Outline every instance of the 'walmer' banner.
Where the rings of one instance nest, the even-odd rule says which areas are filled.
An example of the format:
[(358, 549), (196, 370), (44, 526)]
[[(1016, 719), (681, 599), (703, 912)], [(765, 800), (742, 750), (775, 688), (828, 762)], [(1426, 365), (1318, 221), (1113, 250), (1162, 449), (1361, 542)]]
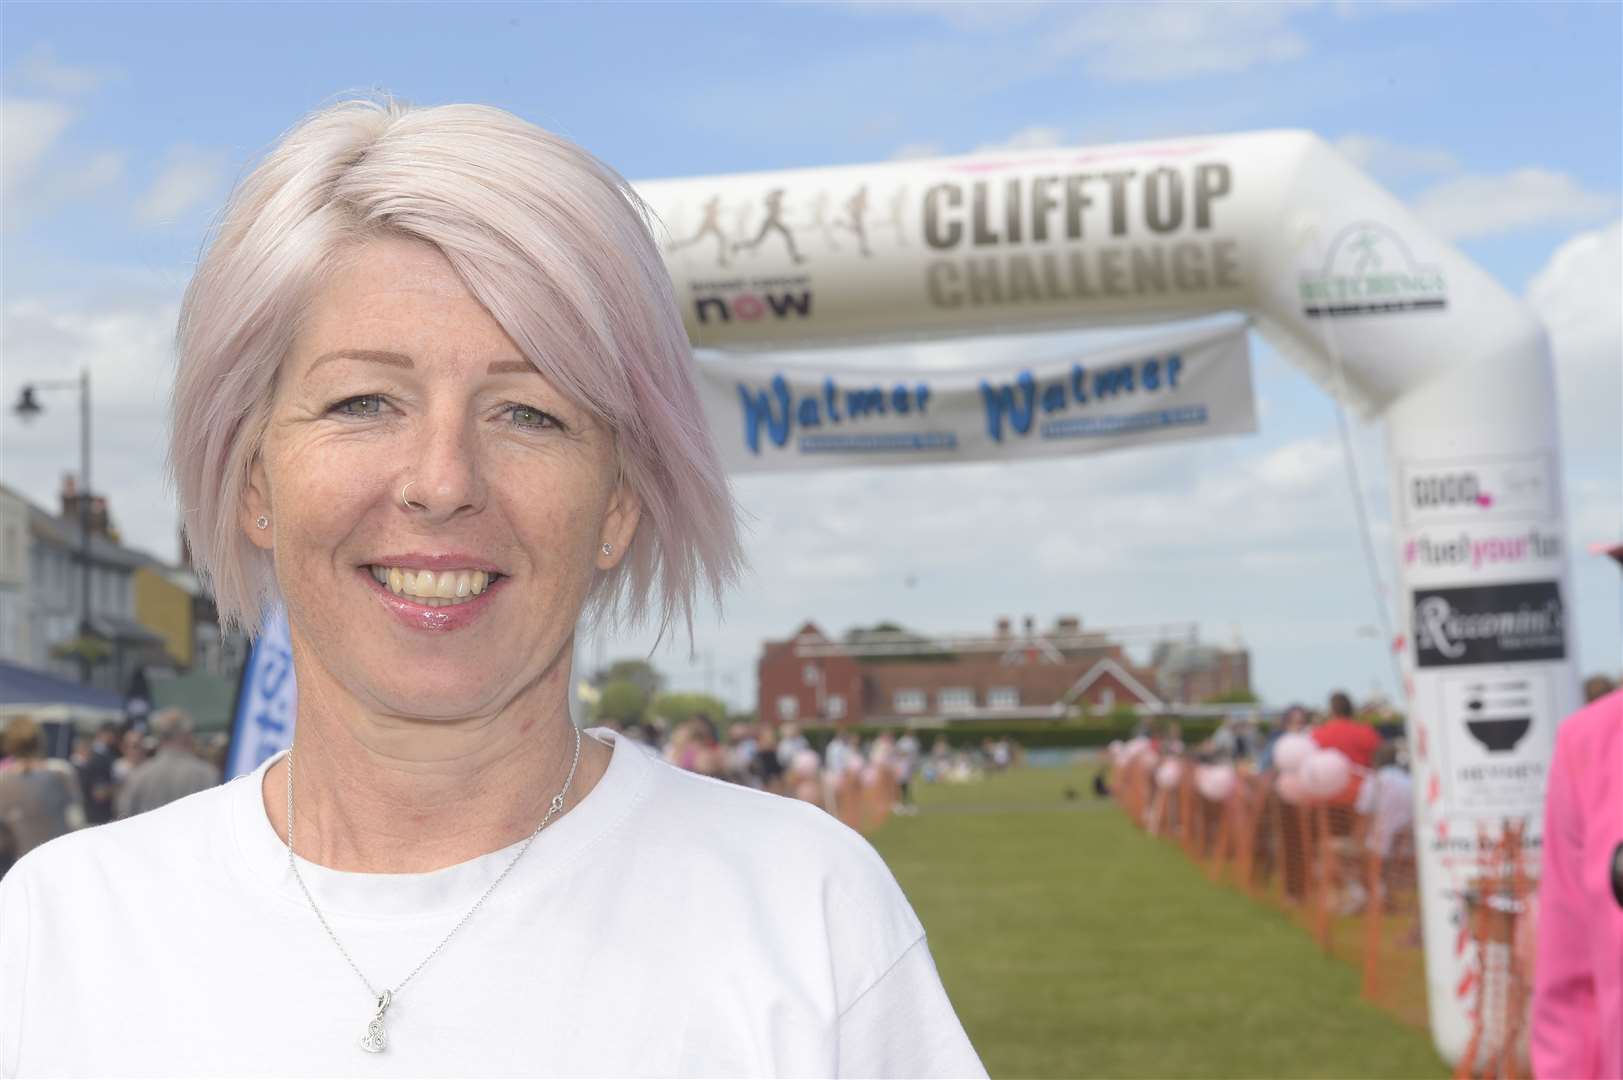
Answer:
[(1084, 454), (1173, 440), (1255, 432), (1256, 424), (1246, 326), (1230, 324), (1168, 335), (1090, 354), (998, 369), (926, 371), (773, 366), (759, 358), (704, 358), (699, 365), (699, 391), (722, 457), (729, 472), (824, 468), (846, 465), (1001, 460)]

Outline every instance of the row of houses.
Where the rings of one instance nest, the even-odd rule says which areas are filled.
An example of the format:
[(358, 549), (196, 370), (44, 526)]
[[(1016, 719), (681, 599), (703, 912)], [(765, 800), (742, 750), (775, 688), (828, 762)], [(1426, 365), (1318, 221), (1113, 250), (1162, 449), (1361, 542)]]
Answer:
[(1147, 662), (1135, 662), (1121, 636), (1106, 630), (1084, 630), (1078, 617), (1064, 615), (1044, 630), (1029, 616), (1018, 631), (1009, 618), (998, 619), (991, 634), (923, 635), (890, 624), (850, 631), (836, 641), (810, 621), (786, 640), (765, 642), (758, 666), (758, 717), (773, 723), (924, 725), (970, 720), (1060, 719), (1080, 709), (1102, 714), (1126, 707), (1148, 714), (1182, 710), (1218, 699), (1240, 699), (1251, 694), (1249, 653), (1242, 647), (1224, 648), (1200, 643), (1192, 631), (1150, 643)]
[[(217, 703), (221, 686), (233, 686), (246, 654), (247, 642), (240, 634), (222, 635), (214, 606), (187, 562), (170, 563), (123, 544), (105, 498), (80, 493), (71, 475), (64, 480), (56, 514), (0, 484), (0, 662), (78, 683), (88, 660), (89, 685), (98, 691), (123, 697), (148, 680), (162, 681), (190, 677), (194, 687), (207, 686), (206, 697)], [(89, 510), (89, 571), (86, 575), (81, 516)], [(81, 596), (89, 588), (89, 635), (81, 634)]]

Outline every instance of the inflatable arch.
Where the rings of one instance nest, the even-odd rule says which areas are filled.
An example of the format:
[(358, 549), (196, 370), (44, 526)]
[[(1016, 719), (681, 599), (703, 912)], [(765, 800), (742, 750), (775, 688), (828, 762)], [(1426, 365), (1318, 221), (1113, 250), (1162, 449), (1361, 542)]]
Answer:
[(1559, 719), (1577, 706), (1577, 682), (1564, 612), (1567, 577), (1553, 376), (1544, 332), (1526, 308), (1321, 139), (1308, 133), (1280, 131), (1146, 143), (651, 182), (636, 185), (665, 228), (667, 261), (694, 346), (754, 353), (786, 348), (1163, 321), (1221, 312), (1246, 312), (1266, 339), (1355, 411), (1385, 418), (1397, 551), (1398, 640), (1407, 698), (1431, 1024), (1437, 1048), (1452, 1062), (1467, 1052), (1472, 956), (1455, 950), (1463, 914), (1459, 895), (1476, 871), (1478, 833), (1521, 821), (1536, 857), (1544, 781)]

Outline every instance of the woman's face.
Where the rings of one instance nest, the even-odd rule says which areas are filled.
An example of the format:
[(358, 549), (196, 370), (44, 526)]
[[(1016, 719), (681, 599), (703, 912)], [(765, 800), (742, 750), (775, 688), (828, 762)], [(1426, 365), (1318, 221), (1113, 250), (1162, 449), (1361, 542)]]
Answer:
[[(636, 527), (639, 505), (619, 479), (612, 435), (542, 378), (431, 245), (385, 237), (358, 248), (315, 298), (293, 348), (279, 370), (269, 423), (244, 502), (242, 526), (252, 541), (272, 551), (296, 644), (328, 680), (375, 712), (448, 720), (492, 713), (535, 684), (563, 656), (595, 573), (617, 563)], [(262, 514), (271, 521), (264, 531), (253, 523)]]

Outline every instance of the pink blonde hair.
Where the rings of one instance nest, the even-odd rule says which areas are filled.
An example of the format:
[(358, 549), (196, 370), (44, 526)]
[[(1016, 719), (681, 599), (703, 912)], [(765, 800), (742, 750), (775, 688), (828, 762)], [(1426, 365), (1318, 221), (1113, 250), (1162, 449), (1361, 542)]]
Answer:
[(635, 623), (657, 608), (662, 632), (678, 617), (690, 628), (696, 595), (704, 588), (718, 601), (741, 567), (735, 506), (691, 380), (692, 355), (670, 281), (650, 229), (651, 213), (622, 177), (574, 144), (492, 106), (460, 105), (419, 108), (386, 99), (344, 101), (306, 117), (235, 187), (183, 299), (178, 328), (169, 461), (193, 562), (212, 590), (222, 621), (253, 633), (279, 594), (271, 559), (242, 535), (238, 507), (264, 434), (278, 366), (292, 344), (305, 303), (348, 248), (380, 234), (404, 236), (432, 244), (541, 373), (613, 432), (622, 474), (642, 501), (643, 521), (618, 567), (595, 580), (585, 608), (588, 618)]

